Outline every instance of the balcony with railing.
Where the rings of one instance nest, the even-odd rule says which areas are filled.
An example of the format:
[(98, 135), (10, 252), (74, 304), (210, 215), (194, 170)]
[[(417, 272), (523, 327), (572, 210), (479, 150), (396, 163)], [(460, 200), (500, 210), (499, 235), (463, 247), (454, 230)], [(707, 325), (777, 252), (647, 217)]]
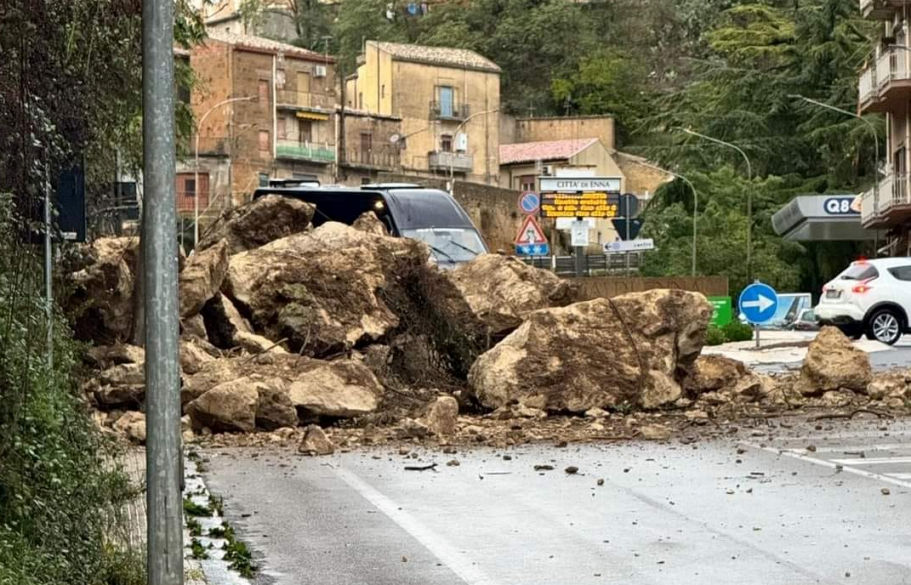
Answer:
[(911, 217), (911, 177), (907, 174), (889, 174), (879, 182), (878, 187), (874, 187), (862, 194), (861, 205), (861, 217), (862, 225), (867, 228), (887, 228), (908, 221)]
[(865, 18), (883, 20), (889, 20), (893, 18), (896, 12), (906, 5), (911, 5), (911, 0), (859, 0), (861, 14)]
[(279, 109), (306, 110), (325, 110), (326, 113), (331, 112), (334, 107), (334, 101), (332, 97), (326, 94), (296, 91), (283, 89), (276, 92), (276, 104)]
[(334, 162), (336, 158), (334, 145), (329, 143), (316, 143), (282, 140), (278, 140), (276, 146), (276, 157), (280, 159), (299, 160), (326, 164)]
[(377, 169), (385, 169), (392, 170), (400, 167), (400, 151), (397, 149), (365, 149), (355, 148), (353, 149), (346, 149), (344, 162), (347, 166)]
[(466, 103), (461, 103), (446, 101), (430, 101), (430, 111), (431, 119), (464, 121), (470, 116), (470, 106)]
[(473, 169), (473, 158), (470, 153), (460, 152), (437, 151), (428, 153), (428, 165), (431, 170), (470, 173)]
[(862, 71), (858, 84), (859, 104), (861, 112), (877, 112), (888, 111), (895, 108), (911, 97), (911, 68), (909, 68), (909, 51), (904, 48), (897, 48), (884, 49), (874, 63), (870, 65)]

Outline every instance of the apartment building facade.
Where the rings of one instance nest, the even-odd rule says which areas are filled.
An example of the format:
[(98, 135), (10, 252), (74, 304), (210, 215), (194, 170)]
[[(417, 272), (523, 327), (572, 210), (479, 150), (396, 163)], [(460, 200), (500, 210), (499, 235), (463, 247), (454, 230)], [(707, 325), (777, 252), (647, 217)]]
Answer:
[(359, 56), (357, 72), (346, 79), (345, 107), (368, 115), (389, 116), (401, 119), (401, 133), (394, 142), (399, 151), (399, 170), (407, 173), (435, 177), (451, 177), (455, 179), (496, 185), (498, 178), (499, 116), (500, 96), (500, 67), (473, 51), (373, 41), (366, 41), (363, 55)]
[(192, 198), (199, 195), (201, 207), (238, 205), (248, 201), (256, 187), (273, 178), (311, 178), (330, 183), (335, 177), (337, 130), (335, 112), (338, 94), (334, 60), (318, 53), (263, 38), (210, 30), (206, 42), (192, 50), (189, 60), (199, 81), (190, 98), (198, 129), (198, 175), (196, 165), (196, 136), (189, 146), (190, 155), (178, 166), (178, 197)]
[(886, 152), (883, 158), (885, 172), (876, 185), (861, 196), (861, 221), (864, 228), (881, 230), (885, 234), (886, 242), (878, 251), (880, 255), (901, 256), (911, 255), (911, 190), (909, 186), (909, 171), (911, 164), (911, 74), (911, 0), (860, 0), (860, 8), (865, 18), (881, 21), (883, 28), (881, 40), (860, 76), (858, 88), (858, 113), (863, 114), (878, 112), (886, 117)]

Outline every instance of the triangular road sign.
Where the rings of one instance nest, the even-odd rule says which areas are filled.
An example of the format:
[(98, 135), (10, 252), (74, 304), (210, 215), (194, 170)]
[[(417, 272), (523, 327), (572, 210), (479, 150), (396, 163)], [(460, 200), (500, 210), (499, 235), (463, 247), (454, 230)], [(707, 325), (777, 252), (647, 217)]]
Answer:
[(516, 237), (515, 244), (520, 245), (530, 245), (546, 243), (547, 240), (539, 224), (532, 215), (526, 216)]

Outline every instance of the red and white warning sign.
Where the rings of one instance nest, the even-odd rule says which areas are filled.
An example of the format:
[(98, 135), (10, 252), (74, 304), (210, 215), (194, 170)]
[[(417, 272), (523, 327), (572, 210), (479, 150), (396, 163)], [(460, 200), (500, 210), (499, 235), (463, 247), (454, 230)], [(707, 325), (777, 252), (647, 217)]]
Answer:
[(542, 230), (533, 215), (526, 215), (515, 241), (515, 245), (534, 245), (548, 242)]

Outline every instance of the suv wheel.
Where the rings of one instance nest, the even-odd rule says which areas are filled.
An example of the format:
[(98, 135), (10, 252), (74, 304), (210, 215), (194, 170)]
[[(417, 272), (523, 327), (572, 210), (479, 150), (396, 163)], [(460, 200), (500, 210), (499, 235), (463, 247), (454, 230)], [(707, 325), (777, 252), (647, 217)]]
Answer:
[(891, 345), (895, 344), (901, 336), (902, 332), (902, 325), (901, 320), (897, 312), (892, 309), (886, 308), (875, 311), (868, 321), (868, 335), (874, 339), (886, 344)]

